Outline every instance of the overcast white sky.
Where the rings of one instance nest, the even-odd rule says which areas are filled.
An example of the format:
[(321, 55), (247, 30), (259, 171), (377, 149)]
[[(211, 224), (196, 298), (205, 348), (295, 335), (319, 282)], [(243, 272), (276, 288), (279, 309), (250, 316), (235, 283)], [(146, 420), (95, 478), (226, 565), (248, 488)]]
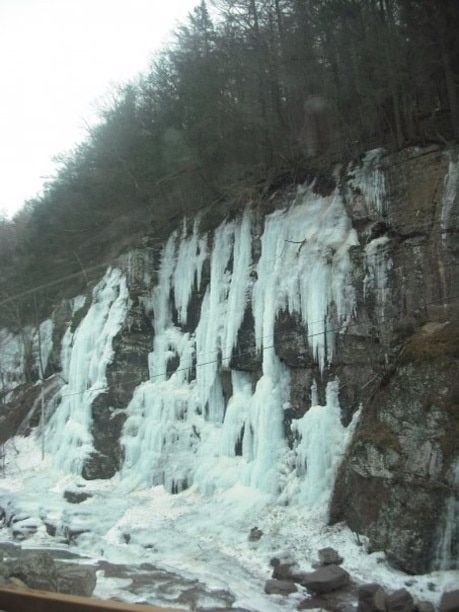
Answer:
[(52, 176), (54, 167), (51, 159), (54, 155), (71, 149), (85, 134), (84, 120), (90, 120), (94, 114), (97, 103), (115, 83), (124, 82), (146, 68), (153, 53), (166, 39), (169, 31), (197, 5), (199, 0), (0, 0), (0, 210), (10, 215), (21, 207), (25, 200), (40, 192), (44, 177)]

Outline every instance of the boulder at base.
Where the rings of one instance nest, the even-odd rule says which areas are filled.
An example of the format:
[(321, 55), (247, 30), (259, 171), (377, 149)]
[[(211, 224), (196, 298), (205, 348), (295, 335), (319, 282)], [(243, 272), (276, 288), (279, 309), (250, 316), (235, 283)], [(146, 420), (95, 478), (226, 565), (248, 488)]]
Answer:
[(56, 568), (53, 557), (48, 553), (38, 553), (36, 554), (29, 554), (17, 560), (9, 566), (8, 577), (10, 581), (16, 579), (20, 581), (30, 588), (51, 591), (57, 591), (57, 575)]
[(378, 583), (370, 583), (361, 586), (358, 591), (358, 605), (357, 612), (385, 612), (387, 607), (387, 595), (383, 588)]
[(440, 609), (439, 607), (440, 612), (459, 612), (459, 590), (455, 590), (448, 592), (442, 594), (440, 605)]
[(271, 579), (266, 581), (264, 591), (268, 594), (273, 594), (288, 595), (297, 591), (297, 587), (295, 585), (292, 581)]
[(387, 608), (388, 612), (412, 612), (414, 603), (413, 599), (411, 595), (406, 589), (402, 588), (390, 594), (387, 599)]
[(435, 608), (434, 606), (431, 602), (425, 601), (418, 601), (416, 605), (417, 612), (435, 612)]
[(343, 561), (343, 559), (335, 549), (331, 547), (326, 547), (318, 551), (319, 560), (322, 565), (331, 565), (329, 564), (340, 565)]
[(71, 564), (63, 564), (57, 567), (57, 584), (58, 592), (71, 595), (87, 596), (91, 596), (96, 586), (97, 579), (95, 570), (91, 567), (83, 565)]
[(332, 564), (320, 568), (313, 572), (305, 574), (301, 584), (306, 587), (309, 591), (316, 593), (327, 593), (344, 587), (349, 584), (350, 580), (349, 574), (342, 568), (337, 565)]
[(3, 565), (0, 574), (4, 573), (9, 582), (27, 586), (29, 588), (80, 596), (91, 596), (96, 586), (97, 577), (95, 569), (91, 566), (73, 563), (56, 563), (50, 553), (44, 552), (26, 554), (8, 564)]

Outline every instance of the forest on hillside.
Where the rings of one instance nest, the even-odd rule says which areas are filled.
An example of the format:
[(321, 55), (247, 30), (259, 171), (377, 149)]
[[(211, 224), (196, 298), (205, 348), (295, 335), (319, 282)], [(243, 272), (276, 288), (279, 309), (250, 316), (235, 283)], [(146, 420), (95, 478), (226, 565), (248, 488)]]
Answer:
[[(223, 207), (229, 201), (242, 203), (258, 195), (281, 174), (293, 180), (317, 173), (327, 173), (336, 163), (358, 158), (365, 150), (381, 145), (393, 151), (409, 144), (450, 143), (459, 139), (459, 39), (457, 35), (459, 4), (456, 0), (207, 0), (202, 0), (177, 30), (173, 42), (153, 59), (149, 70), (134, 82), (121, 86), (101, 112), (98, 123), (88, 128), (87, 138), (70, 153), (60, 157), (57, 177), (47, 184), (42, 195), (28, 202), (12, 221), (0, 217), (0, 322), (14, 327), (48, 310), (59, 291), (66, 291), (59, 279), (77, 274), (84, 285), (93, 266), (106, 263), (140, 234), (163, 226), (182, 214), (192, 215), (204, 207)], [(47, 286), (42, 292), (28, 293), (37, 286)]]

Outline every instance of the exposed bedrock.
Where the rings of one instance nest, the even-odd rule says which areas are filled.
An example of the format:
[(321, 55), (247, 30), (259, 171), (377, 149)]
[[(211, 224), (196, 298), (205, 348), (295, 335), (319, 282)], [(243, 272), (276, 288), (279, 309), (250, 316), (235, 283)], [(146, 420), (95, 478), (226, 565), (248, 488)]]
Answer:
[[(345, 520), (354, 531), (368, 534), (373, 549), (383, 549), (392, 563), (409, 573), (420, 573), (457, 563), (459, 539), (457, 517), (454, 516), (458, 493), (454, 475), (459, 429), (459, 330), (457, 319), (448, 323), (426, 324), (408, 340), (394, 366), (365, 407), (346, 458), (337, 477), (331, 509), (331, 521)], [(453, 520), (451, 531), (447, 526), (447, 522)], [(453, 516), (447, 516), (452, 506)]]
[(260, 372), (262, 364), (262, 357), (256, 349), (256, 343), (253, 312), (250, 305), (246, 305), (242, 321), (237, 336), (237, 342), (232, 354), (229, 366), (233, 369), (252, 372)]
[(343, 409), (359, 400), (363, 400), (363, 410), (350, 447), (337, 476), (331, 508), (331, 522), (345, 520), (353, 530), (368, 535), (373, 549), (383, 549), (393, 564), (408, 572), (417, 573), (457, 566), (459, 556), (458, 499), (459, 367), (459, 322), (457, 300), (459, 294), (458, 225), (458, 174), (455, 159), (432, 149), (424, 155), (412, 157), (406, 152), (388, 161), (387, 176), (389, 207), (385, 218), (393, 237), (388, 250), (392, 266), (387, 270), (389, 291), (383, 296), (373, 291), (372, 301), (364, 301), (364, 308), (357, 308), (359, 318), (367, 312), (376, 325), (374, 337), (353, 338), (353, 329), (337, 339), (337, 364), (350, 364), (336, 367), (343, 383), (343, 372), (348, 382), (340, 390)]

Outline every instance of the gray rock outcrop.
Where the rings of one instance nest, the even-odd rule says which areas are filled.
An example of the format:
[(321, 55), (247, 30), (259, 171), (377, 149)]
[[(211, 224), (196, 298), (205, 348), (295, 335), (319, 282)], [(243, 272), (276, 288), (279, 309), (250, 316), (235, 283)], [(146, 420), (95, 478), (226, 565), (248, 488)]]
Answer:
[(266, 594), (271, 594), (288, 595), (297, 591), (297, 588), (293, 582), (286, 580), (271, 579), (266, 581), (264, 589)]
[[(449, 558), (445, 559), (440, 551), (449, 500), (457, 494), (453, 476), (457, 453), (459, 380), (459, 314), (456, 297), (459, 293), (459, 274), (457, 242), (459, 202), (456, 173), (448, 156), (433, 148), (423, 156), (414, 156), (407, 161), (408, 152), (401, 153), (392, 160), (396, 163), (387, 169), (386, 178), (390, 187), (385, 218), (386, 229), (392, 237), (387, 255), (391, 262), (388, 280), (390, 292), (379, 306), (362, 295), (357, 317), (363, 324), (365, 312), (369, 323), (383, 317), (379, 324), (378, 343), (366, 365), (362, 356), (362, 370), (368, 378), (366, 382), (360, 379), (361, 391), (352, 386), (340, 398), (349, 406), (360, 399), (363, 403), (362, 415), (336, 481), (331, 508), (331, 522), (344, 521), (355, 531), (369, 536), (371, 550), (384, 550), (392, 564), (409, 573), (424, 573), (438, 568), (455, 567), (459, 558), (459, 531), (455, 526), (448, 545)], [(365, 227), (365, 197), (357, 207), (358, 198), (350, 197), (349, 202), (354, 218), (360, 217), (361, 228)], [(349, 365), (337, 367), (343, 388), (356, 372), (353, 366)], [(338, 360), (345, 358), (348, 334), (337, 349)], [(353, 346), (348, 356), (359, 354)]]
[(41, 553), (37, 554), (31, 554), (24, 557), (11, 564), (8, 569), (8, 579), (14, 578), (19, 580), (30, 588), (51, 591), (58, 591), (58, 581), (56, 567), (53, 557), (47, 553)]
[(386, 612), (387, 606), (387, 595), (384, 589), (378, 583), (370, 583), (361, 586), (358, 590), (358, 605), (357, 612)]
[(413, 598), (409, 592), (406, 589), (402, 588), (390, 594), (387, 599), (387, 612), (412, 612), (414, 604)]
[(19, 585), (24, 585), (29, 588), (80, 596), (91, 596), (96, 586), (97, 579), (95, 569), (88, 565), (62, 562), (56, 563), (51, 553), (41, 552), (39, 553), (21, 553), (17, 558), (6, 561), (0, 562), (0, 574), (3, 578), (5, 584), (11, 583)]
[(319, 594), (326, 593), (342, 588), (348, 585), (350, 581), (350, 577), (347, 571), (337, 565), (328, 565), (315, 570), (314, 572), (308, 573), (304, 576), (301, 584), (308, 589), (308, 591)]
[(340, 565), (343, 561), (343, 559), (335, 549), (331, 547), (326, 547), (318, 551), (319, 560), (321, 564), (325, 565), (329, 565), (333, 564), (336, 565)]
[(435, 612), (435, 607), (431, 602), (425, 601), (420, 601), (416, 603), (415, 608), (416, 612)]
[(62, 564), (57, 567), (57, 588), (58, 592), (71, 595), (90, 596), (93, 594), (97, 581), (96, 573), (93, 568), (85, 565), (71, 564)]
[(440, 612), (459, 612), (459, 590), (453, 590), (455, 591), (444, 592), (441, 598), (439, 609)]

